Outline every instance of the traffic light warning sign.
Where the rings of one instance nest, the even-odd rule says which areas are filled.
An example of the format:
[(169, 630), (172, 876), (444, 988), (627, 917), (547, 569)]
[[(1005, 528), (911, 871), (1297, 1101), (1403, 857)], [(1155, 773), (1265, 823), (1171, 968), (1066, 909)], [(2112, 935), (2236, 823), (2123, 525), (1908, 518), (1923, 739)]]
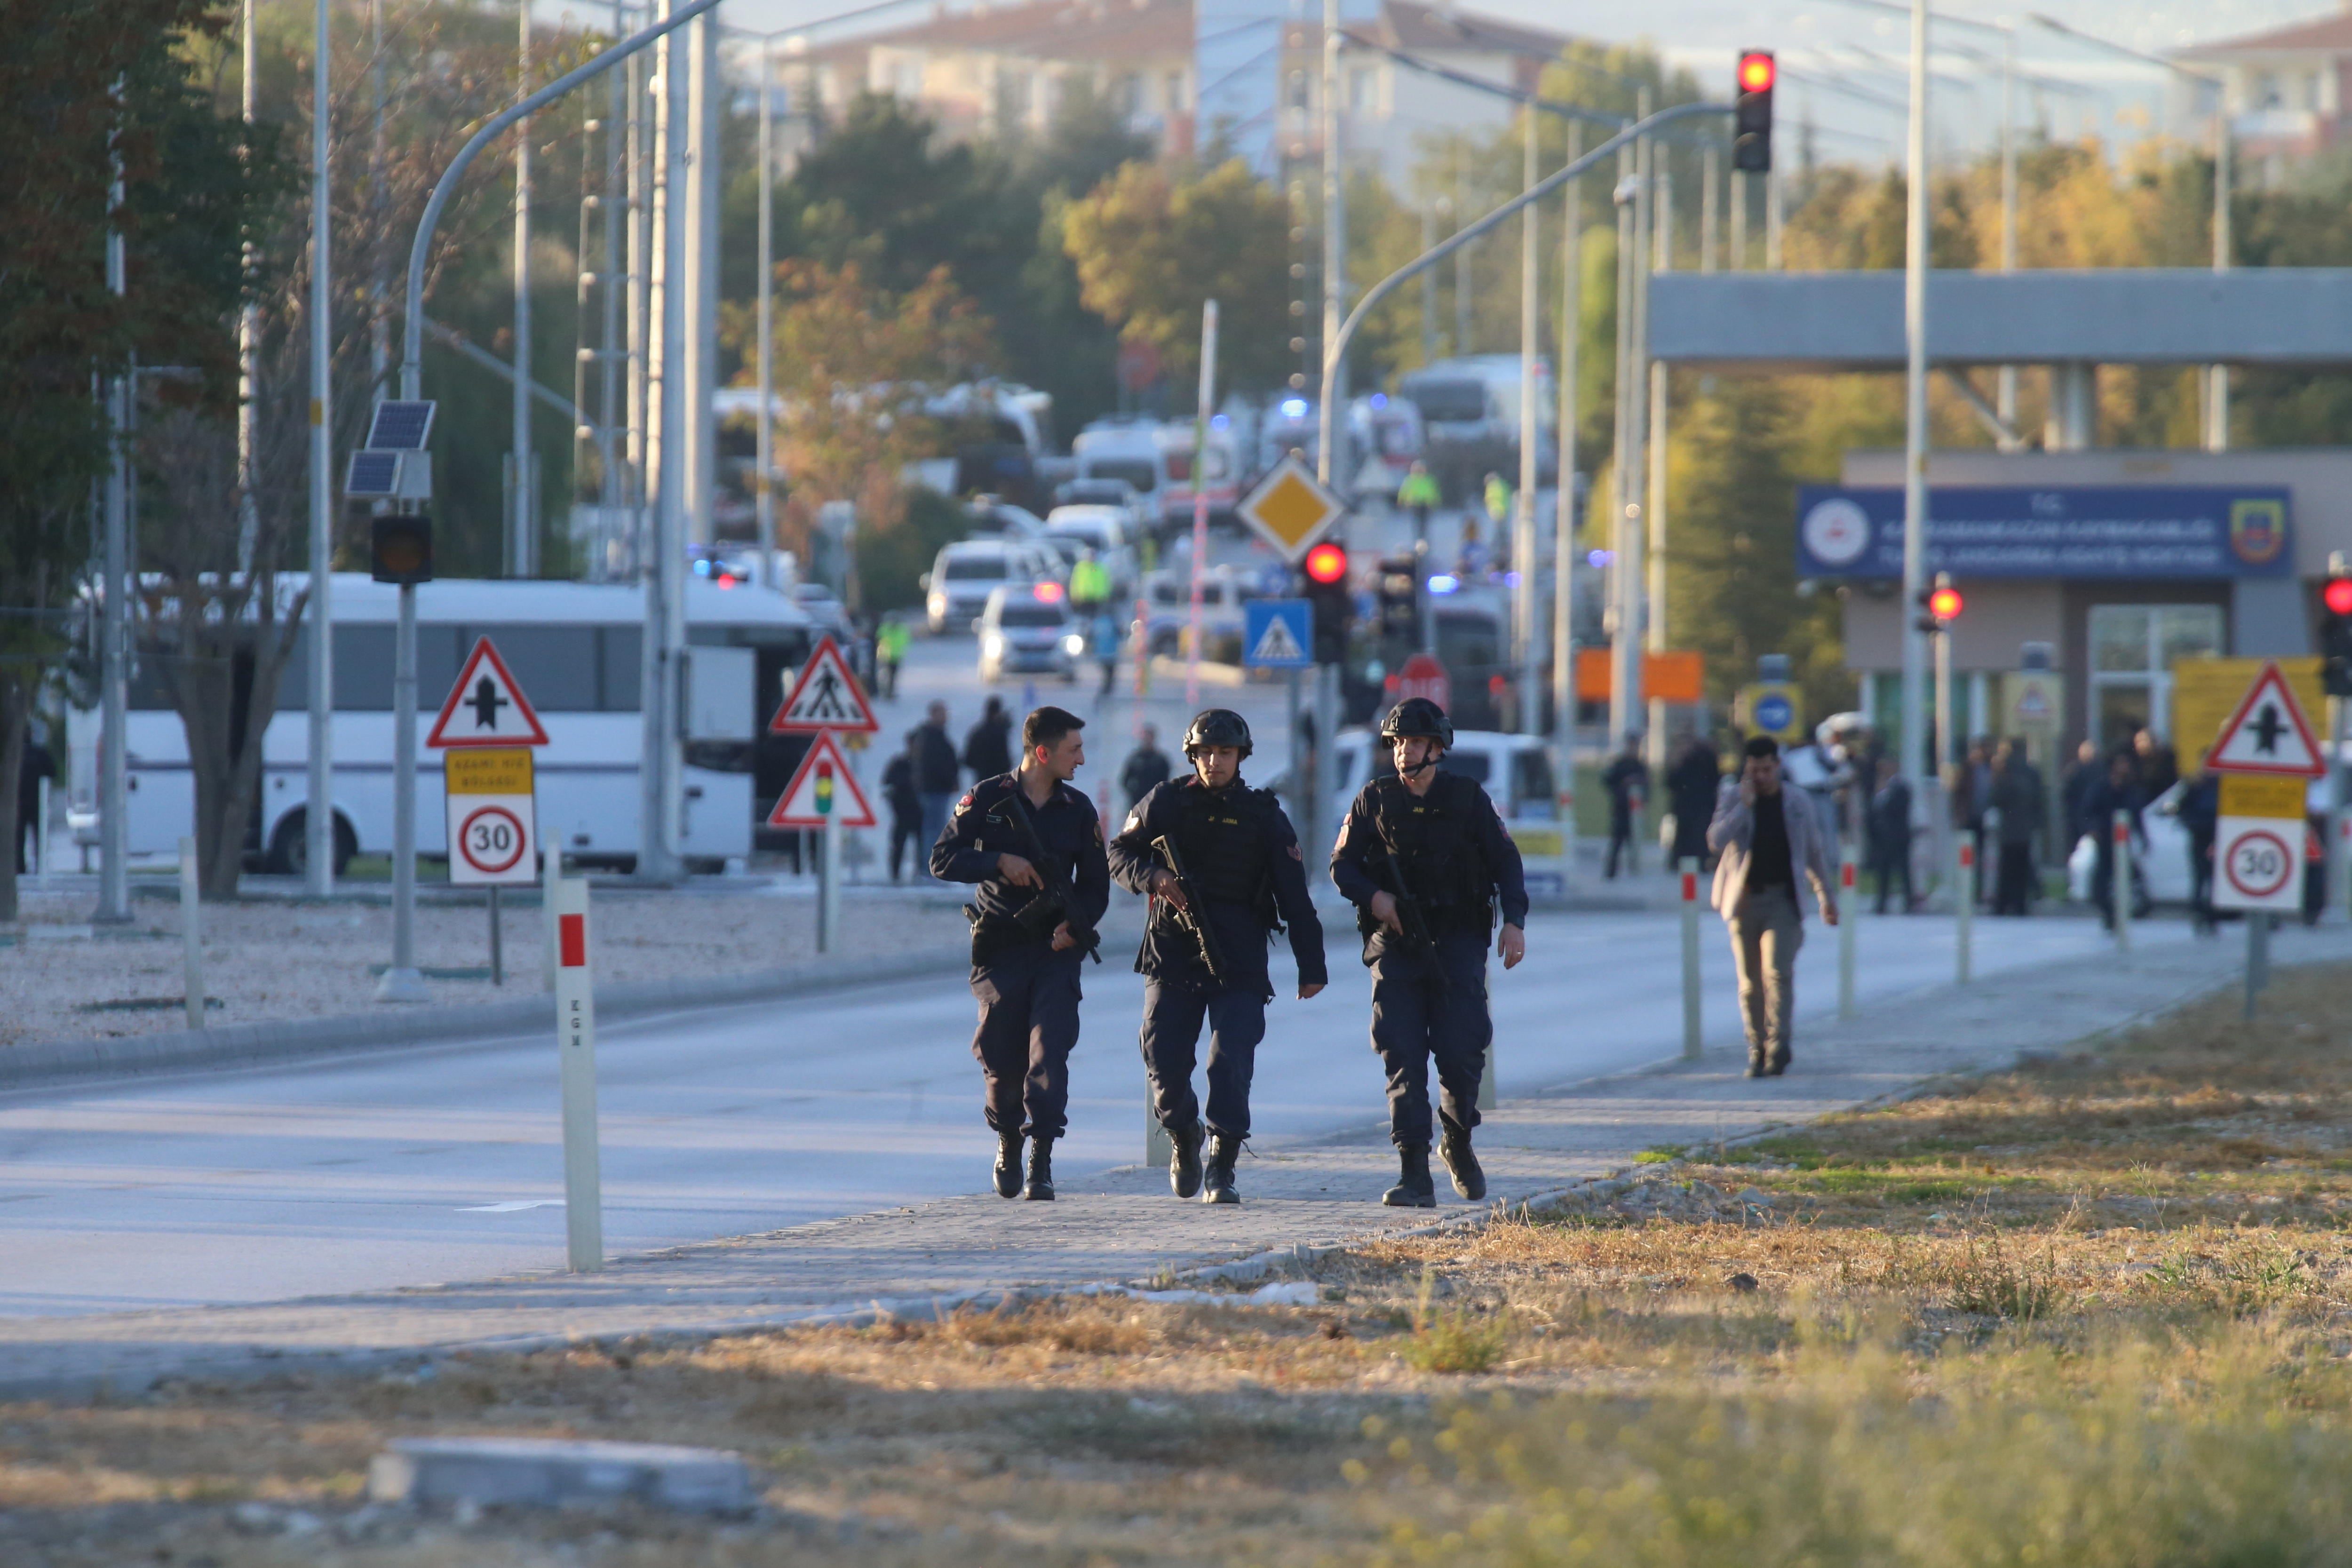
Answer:
[(767, 819), (767, 826), (823, 828), (831, 820), (845, 829), (877, 826), (877, 819), (857, 782), (852, 766), (830, 732), (819, 733)]

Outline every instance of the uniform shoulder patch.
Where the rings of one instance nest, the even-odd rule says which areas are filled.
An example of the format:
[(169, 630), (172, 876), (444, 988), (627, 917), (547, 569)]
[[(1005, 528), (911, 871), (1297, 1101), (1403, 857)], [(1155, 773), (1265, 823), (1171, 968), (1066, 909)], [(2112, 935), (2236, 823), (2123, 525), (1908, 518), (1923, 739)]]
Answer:
[(976, 793), (967, 793), (959, 803), (959, 808), (967, 808), (972, 806), (976, 798)]

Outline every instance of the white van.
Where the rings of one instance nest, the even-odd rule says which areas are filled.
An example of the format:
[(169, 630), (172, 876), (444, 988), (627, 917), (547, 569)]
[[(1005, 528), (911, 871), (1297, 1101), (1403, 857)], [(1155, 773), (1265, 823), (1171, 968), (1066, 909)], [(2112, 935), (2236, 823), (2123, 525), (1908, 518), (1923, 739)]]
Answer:
[(1022, 585), (1057, 577), (1058, 558), (1048, 546), (1008, 538), (982, 538), (950, 543), (940, 550), (931, 569), (919, 580), (925, 592), (929, 627), (934, 636), (972, 628), (992, 592), (1006, 584)]
[(1078, 479), (1108, 479), (1123, 480), (1134, 489), (1145, 517), (1156, 522), (1161, 516), (1164, 493), (1171, 481), (1158, 422), (1134, 419), (1111, 419), (1092, 423), (1078, 434), (1072, 447)]

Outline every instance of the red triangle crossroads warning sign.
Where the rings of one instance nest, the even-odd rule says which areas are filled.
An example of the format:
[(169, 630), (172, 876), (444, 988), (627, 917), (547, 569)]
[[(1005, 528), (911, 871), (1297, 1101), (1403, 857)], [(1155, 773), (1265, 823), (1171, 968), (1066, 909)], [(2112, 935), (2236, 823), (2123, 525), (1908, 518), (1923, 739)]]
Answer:
[(831, 733), (819, 733), (772, 812), (765, 825), (777, 827), (823, 827), (830, 817), (845, 828), (877, 826), (877, 819), (857, 783), (854, 770)]
[(2205, 758), (2207, 768), (2221, 772), (2315, 777), (2326, 772), (2325, 754), (2292, 690), (2275, 662), (2267, 662)]
[(845, 732), (878, 732), (881, 727), (865, 693), (834, 639), (828, 635), (822, 637), (769, 727), (772, 733), (840, 731)]
[(502, 747), (547, 745), (550, 740), (535, 712), (488, 637), (481, 637), (466, 661), (424, 744), (429, 748)]

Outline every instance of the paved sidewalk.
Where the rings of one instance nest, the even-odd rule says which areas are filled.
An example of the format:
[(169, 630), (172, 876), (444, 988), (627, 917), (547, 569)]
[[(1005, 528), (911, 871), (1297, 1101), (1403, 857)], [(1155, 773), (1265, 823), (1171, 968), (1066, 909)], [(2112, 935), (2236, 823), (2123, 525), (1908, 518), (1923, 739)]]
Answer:
[[(619, 1260), (596, 1276), (546, 1274), (385, 1293), (186, 1311), (0, 1321), (0, 1396), (137, 1388), (171, 1374), (233, 1375), (308, 1356), (361, 1364), (470, 1345), (531, 1345), (581, 1337), (737, 1331), (881, 1302), (927, 1302), (1015, 1287), (1148, 1280), (1275, 1248), (1333, 1244), (1468, 1212), (1450, 1202), (1436, 1214), (1377, 1206), (1394, 1165), (1381, 1127), (1255, 1150), (1240, 1170), (1244, 1205), (1223, 1208), (1173, 1201), (1160, 1172), (1136, 1166), (1062, 1173), (1062, 1201), (1048, 1206), (969, 1196)], [(2008, 1065), (2021, 1053), (2054, 1050), (2160, 1013), (2236, 979), (2243, 942), (2230, 938), (2008, 974), (1963, 993), (1944, 987), (1879, 1004), (1850, 1022), (1815, 1026), (1800, 1037), (1796, 1068), (1785, 1079), (1748, 1081), (1730, 1051), (1504, 1102), (1479, 1136), (1495, 1200), (1517, 1204), (1624, 1167), (1644, 1148), (1729, 1139), (1888, 1096), (1941, 1073)], [(2352, 958), (2352, 930), (2282, 931), (2273, 949), (2279, 964)]]

